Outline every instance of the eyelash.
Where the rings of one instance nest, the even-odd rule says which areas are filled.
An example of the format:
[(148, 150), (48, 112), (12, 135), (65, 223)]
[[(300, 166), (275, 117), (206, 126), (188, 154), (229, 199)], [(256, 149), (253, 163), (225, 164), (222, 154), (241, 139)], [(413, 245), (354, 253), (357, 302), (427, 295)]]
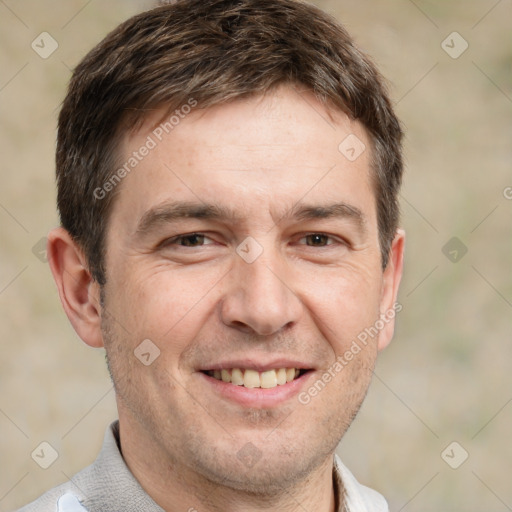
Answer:
[[(178, 242), (181, 240), (191, 237), (196, 236), (202, 236), (206, 238), (208, 238), (205, 234), (198, 232), (192, 232), (194, 233), (185, 234), (177, 236), (163, 242), (163, 245), (167, 246), (170, 245), (180, 245)], [(180, 246), (183, 247), (187, 247), (185, 246)]]

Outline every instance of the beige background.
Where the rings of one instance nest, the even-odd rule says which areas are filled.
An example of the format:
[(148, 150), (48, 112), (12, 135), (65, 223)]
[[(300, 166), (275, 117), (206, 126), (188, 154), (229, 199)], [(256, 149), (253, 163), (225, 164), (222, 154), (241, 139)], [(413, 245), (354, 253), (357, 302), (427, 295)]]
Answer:
[[(512, 311), (512, 199), (512, 172), (512, 51), (511, 36), (512, 2), (508, 0), (441, 1), (415, 0), (315, 1), (340, 19), (375, 60), (392, 83), (392, 94), (407, 131), (407, 172), (402, 196), (403, 224), (408, 233), (406, 270), (399, 300), (403, 305), (394, 342), (382, 355), (366, 402), (338, 451), (359, 479), (386, 494), (392, 511), (512, 511), (512, 371), (511, 315)], [(31, 250), (56, 222), (53, 156), (56, 118), (73, 65), (112, 28), (152, 2), (111, 0), (0, 0), (0, 224), (1, 228), (0, 267), (1, 354), (0, 363), (0, 512), (14, 509), (67, 478), (95, 458), (106, 424), (115, 418), (115, 403), (102, 352), (88, 349), (74, 333), (61, 309), (48, 267)], [(49, 469), (43, 470), (31, 459), (31, 452), (43, 441), (48, 441), (60, 455)], [(458, 469), (451, 469), (440, 455), (452, 441), (457, 441), (470, 456)], [(30, 44), (43, 31), (49, 32), (60, 47), (47, 59), (41, 59)], [(470, 46), (457, 60), (449, 56), (440, 45), (455, 30)], [(453, 264), (441, 249), (453, 237), (458, 237), (469, 252)], [(456, 52), (463, 41), (451, 38), (446, 41)], [(456, 447), (449, 460), (456, 462), (462, 452)]]

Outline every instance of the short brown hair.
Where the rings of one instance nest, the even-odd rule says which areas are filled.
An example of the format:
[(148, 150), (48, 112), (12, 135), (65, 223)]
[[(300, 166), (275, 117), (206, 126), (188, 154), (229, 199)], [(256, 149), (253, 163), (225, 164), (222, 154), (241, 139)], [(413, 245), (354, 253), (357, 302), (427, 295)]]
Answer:
[(345, 29), (329, 16), (314, 6), (294, 0), (179, 0), (137, 15), (123, 23), (88, 53), (74, 71), (59, 117), (56, 163), (58, 191), (58, 207), (62, 224), (83, 250), (93, 277), (102, 285), (106, 282), (104, 260), (106, 228), (113, 201), (120, 187), (99, 201), (94, 192), (112, 177), (120, 158), (118, 147), (123, 135), (141, 125), (150, 112), (163, 107), (170, 112), (194, 98), (199, 109), (253, 95), (262, 94), (282, 84), (299, 85), (314, 93), (327, 107), (342, 111), (365, 126), (372, 143), (372, 163), (383, 268), (387, 265), (390, 246), (397, 228), (399, 216), (398, 196), (403, 168), (401, 150), (402, 130), (393, 110), (382, 78), (369, 58), (356, 47)]

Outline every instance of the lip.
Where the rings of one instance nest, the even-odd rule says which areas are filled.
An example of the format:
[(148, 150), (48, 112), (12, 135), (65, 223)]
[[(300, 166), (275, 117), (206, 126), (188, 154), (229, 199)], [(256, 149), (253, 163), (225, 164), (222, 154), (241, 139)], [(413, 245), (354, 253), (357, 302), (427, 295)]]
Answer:
[[(306, 385), (315, 372), (311, 370), (298, 377), (292, 381), (282, 385), (267, 389), (261, 388), (247, 388), (243, 386), (239, 386), (224, 382), (199, 371), (198, 374), (205, 384), (218, 396), (222, 399), (231, 401), (237, 403), (243, 407), (258, 408), (262, 409), (276, 407), (297, 396)], [(257, 369), (255, 368), (241, 366), (245, 369)], [(213, 369), (221, 369), (219, 368), (210, 368)]]
[(276, 370), (282, 368), (296, 368), (300, 370), (314, 370), (314, 366), (303, 361), (293, 360), (285, 358), (275, 359), (265, 362), (256, 362), (254, 359), (246, 358), (244, 359), (234, 359), (213, 364), (203, 367), (197, 369), (197, 371), (203, 372), (211, 370), (217, 370), (239, 368), (244, 370), (248, 369), (262, 372), (274, 369)]

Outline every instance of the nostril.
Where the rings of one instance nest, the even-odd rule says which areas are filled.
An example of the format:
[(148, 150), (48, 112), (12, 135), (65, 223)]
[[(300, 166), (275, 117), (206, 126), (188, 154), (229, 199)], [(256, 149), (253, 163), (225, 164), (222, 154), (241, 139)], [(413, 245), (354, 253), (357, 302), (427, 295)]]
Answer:
[(236, 320), (234, 320), (229, 323), (230, 327), (234, 328), (242, 332), (247, 333), (252, 333), (254, 332), (252, 328), (244, 322)]

